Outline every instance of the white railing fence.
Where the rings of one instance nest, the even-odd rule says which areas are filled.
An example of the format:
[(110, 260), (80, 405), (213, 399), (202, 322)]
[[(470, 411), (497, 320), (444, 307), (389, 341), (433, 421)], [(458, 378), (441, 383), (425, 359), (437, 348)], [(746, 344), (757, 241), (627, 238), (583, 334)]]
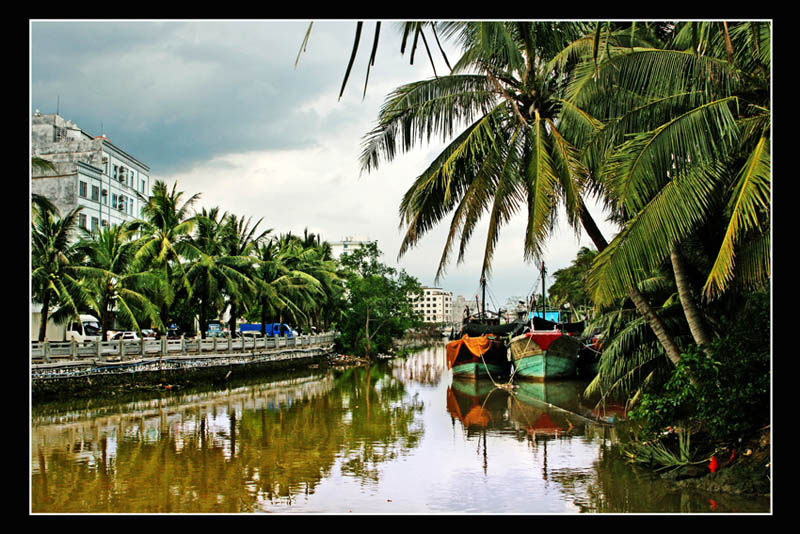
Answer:
[(196, 339), (169, 339), (127, 340), (79, 342), (75, 341), (54, 342), (50, 341), (31, 343), (31, 360), (33, 364), (54, 361), (109, 360), (122, 360), (145, 356), (164, 356), (180, 354), (224, 354), (245, 353), (275, 350), (285, 348), (309, 348), (329, 345), (334, 342), (335, 333), (330, 332), (318, 334), (287, 337), (261, 337), (257, 336)]

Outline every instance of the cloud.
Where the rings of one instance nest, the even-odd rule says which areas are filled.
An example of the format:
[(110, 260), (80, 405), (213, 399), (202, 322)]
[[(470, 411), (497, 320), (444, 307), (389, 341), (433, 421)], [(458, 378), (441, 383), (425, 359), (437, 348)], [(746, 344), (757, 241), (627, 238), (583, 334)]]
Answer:
[[(403, 231), (399, 227), (398, 206), (403, 194), (436, 154), (439, 143), (397, 157), (370, 174), (362, 175), (359, 163), (362, 137), (373, 128), (385, 95), (401, 84), (433, 75), (425, 57), (417, 55), (414, 65), (399, 53), (400, 38), (389, 24), (383, 25), (377, 59), (370, 71), (368, 91), (363, 95), (372, 34), (370, 22), (365, 25), (358, 56), (343, 98), (338, 97), (353, 40), (355, 21), (315, 21), (306, 50), (294, 68), (308, 21), (188, 21), (32, 21), (31, 26), (31, 111), (59, 112), (94, 136), (104, 132), (112, 142), (151, 168), (151, 176), (177, 186), (188, 195), (202, 193), (198, 208), (216, 206), (225, 211), (263, 221), (260, 228), (274, 228), (277, 233), (302, 233), (305, 228), (332, 241), (348, 236), (377, 239), (386, 263), (402, 268), (432, 286), (448, 227), (444, 222), (397, 262)], [(502, 232), (490, 283), (499, 297), (526, 293), (539, 271), (522, 261), (521, 235), (525, 224), (515, 219)], [(455, 256), (439, 286), (469, 297), (477, 289), (486, 232), (484, 225), (474, 232), (465, 263), (457, 266)], [(547, 258), (553, 269), (567, 266), (578, 250), (578, 241), (567, 232), (550, 242)]]

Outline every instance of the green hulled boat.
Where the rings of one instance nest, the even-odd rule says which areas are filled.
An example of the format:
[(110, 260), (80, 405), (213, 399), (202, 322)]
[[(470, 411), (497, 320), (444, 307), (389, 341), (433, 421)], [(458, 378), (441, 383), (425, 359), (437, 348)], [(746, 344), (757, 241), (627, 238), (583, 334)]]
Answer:
[(486, 336), (472, 337), (465, 335), (462, 338), (448, 343), (446, 347), (448, 368), (452, 369), (453, 377), (472, 378), (491, 378), (506, 377), (510, 375), (511, 366), (507, 356), (507, 349), (504, 343), (492, 336)]
[(557, 330), (539, 331), (534, 330), (512, 338), (510, 342), (511, 359), (514, 366), (514, 377), (524, 379), (543, 380), (575, 377), (577, 372), (577, 361), (578, 353), (583, 345), (577, 337)]

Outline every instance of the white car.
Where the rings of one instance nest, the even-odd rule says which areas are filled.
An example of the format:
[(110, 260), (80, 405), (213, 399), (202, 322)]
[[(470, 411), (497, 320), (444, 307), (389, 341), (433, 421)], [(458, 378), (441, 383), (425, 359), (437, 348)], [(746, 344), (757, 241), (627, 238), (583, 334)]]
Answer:
[(117, 332), (113, 337), (112, 335), (111, 340), (138, 340), (140, 339), (137, 333), (133, 331), (124, 331), (122, 332)]
[(142, 329), (141, 333), (143, 338), (152, 340), (153, 339), (157, 339), (157, 334), (154, 330), (150, 329)]

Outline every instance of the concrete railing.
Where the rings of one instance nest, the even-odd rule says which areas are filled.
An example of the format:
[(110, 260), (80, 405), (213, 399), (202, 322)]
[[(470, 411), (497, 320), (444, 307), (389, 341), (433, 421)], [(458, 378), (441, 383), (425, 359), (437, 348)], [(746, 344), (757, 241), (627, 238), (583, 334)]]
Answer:
[(152, 357), (187, 354), (232, 354), (251, 353), (290, 348), (308, 348), (331, 345), (334, 341), (335, 333), (330, 332), (321, 334), (287, 337), (264, 337), (250, 336), (243, 338), (225, 338), (187, 339), (182, 337), (178, 339), (122, 340), (99, 342), (79, 342), (75, 341), (55, 342), (32, 342), (31, 351), (31, 362), (35, 364), (74, 361), (119, 361), (147, 356)]

